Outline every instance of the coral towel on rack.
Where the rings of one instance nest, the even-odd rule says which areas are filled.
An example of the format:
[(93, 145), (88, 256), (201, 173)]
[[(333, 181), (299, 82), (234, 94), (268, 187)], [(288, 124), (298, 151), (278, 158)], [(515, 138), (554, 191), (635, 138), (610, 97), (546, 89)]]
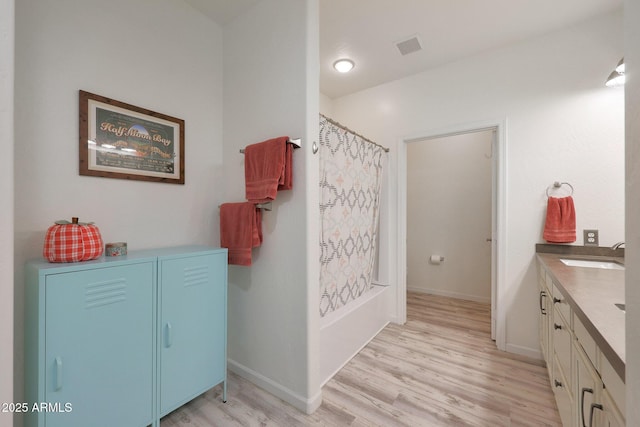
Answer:
[(292, 189), (292, 147), (287, 142), (289, 137), (283, 136), (245, 147), (245, 176), (246, 200), (255, 203), (261, 203), (275, 200), (278, 190)]
[(576, 218), (574, 204), (572, 196), (560, 198), (549, 197), (548, 199), (546, 220), (543, 234), (543, 238), (548, 242), (553, 243), (571, 243), (576, 241)]
[(284, 172), (279, 180), (278, 191), (284, 190), (288, 190), (292, 189), (293, 179), (292, 175), (293, 163), (293, 154), (294, 146), (290, 143), (285, 143), (285, 149)]
[(228, 264), (247, 266), (252, 265), (252, 248), (260, 246), (262, 242), (261, 215), (261, 210), (252, 203), (248, 202), (243, 202), (239, 203), (225, 203), (220, 206), (220, 234), (221, 246), (228, 249)]

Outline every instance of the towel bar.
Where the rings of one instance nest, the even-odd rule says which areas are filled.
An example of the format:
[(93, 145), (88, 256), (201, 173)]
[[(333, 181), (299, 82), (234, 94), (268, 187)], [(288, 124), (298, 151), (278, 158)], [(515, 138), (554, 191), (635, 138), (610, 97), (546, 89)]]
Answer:
[[(255, 205), (258, 209), (261, 209), (267, 211), (272, 211), (272, 202), (267, 202), (263, 203), (259, 203)], [(222, 207), (220, 206), (222, 205), (218, 205), (218, 208)]]
[[(289, 139), (287, 142), (287, 143), (292, 144), (294, 149), (296, 148), (300, 148), (301, 146), (301, 138), (298, 138), (294, 139)], [(240, 149), (239, 152), (244, 154), (245, 150), (244, 149)]]

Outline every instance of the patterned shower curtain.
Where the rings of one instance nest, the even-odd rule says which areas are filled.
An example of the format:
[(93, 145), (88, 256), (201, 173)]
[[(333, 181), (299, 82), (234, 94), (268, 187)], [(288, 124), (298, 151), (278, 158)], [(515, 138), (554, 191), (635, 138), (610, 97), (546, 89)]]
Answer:
[(366, 140), (342, 127), (321, 115), (320, 120), (320, 207), (321, 225), (320, 246), (321, 250), (320, 267), (320, 313), (322, 317), (356, 299), (370, 289), (377, 252), (376, 244), (379, 215), (379, 204), (382, 172), (383, 148)]

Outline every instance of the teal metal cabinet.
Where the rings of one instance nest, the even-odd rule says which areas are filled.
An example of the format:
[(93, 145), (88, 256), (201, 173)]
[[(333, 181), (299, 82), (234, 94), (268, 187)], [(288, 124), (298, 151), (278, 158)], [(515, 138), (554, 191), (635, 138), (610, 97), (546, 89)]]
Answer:
[(160, 411), (163, 416), (200, 394), (225, 380), (226, 364), (226, 348), (223, 344), (226, 340), (226, 280), (227, 258), (226, 251), (195, 256), (182, 257), (174, 256), (159, 259), (159, 274), (160, 324), (158, 341), (162, 344), (159, 352), (160, 376)]
[(223, 382), (223, 400), (226, 400), (226, 333), (227, 257), (225, 249), (192, 246), (133, 252), (126, 256), (72, 264), (52, 264), (42, 261), (28, 262), (26, 269), (25, 318), (25, 365), (26, 427), (159, 426), (160, 417), (219, 383)]

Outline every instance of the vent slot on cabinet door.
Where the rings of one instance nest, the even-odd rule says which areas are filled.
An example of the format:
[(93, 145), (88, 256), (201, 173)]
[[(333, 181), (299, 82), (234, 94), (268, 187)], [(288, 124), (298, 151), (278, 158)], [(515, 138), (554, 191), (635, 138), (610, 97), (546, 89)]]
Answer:
[(208, 283), (209, 274), (207, 265), (201, 265), (203, 266), (188, 267), (184, 269), (184, 287), (204, 285)]
[(87, 284), (85, 288), (85, 308), (90, 309), (111, 304), (122, 302), (126, 300), (126, 279), (122, 278), (112, 280), (92, 283)]

